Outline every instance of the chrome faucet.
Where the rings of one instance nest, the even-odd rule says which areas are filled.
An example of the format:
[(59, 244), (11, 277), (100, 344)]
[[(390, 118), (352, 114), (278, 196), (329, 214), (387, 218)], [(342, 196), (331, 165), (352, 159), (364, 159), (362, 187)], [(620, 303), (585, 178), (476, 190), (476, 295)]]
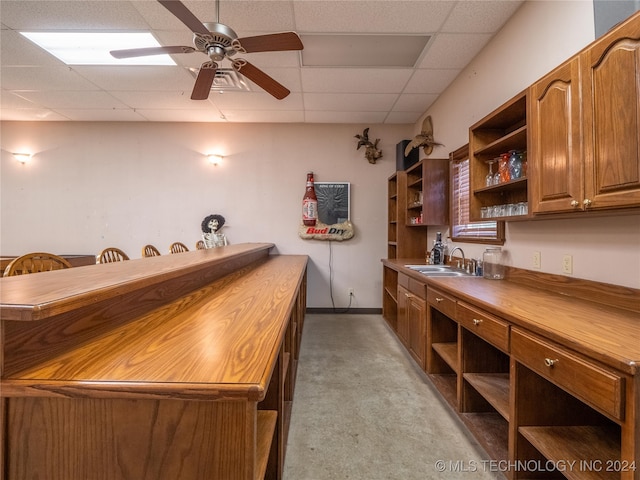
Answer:
[(464, 268), (465, 262), (465, 255), (463, 249), (460, 247), (455, 247), (450, 251), (449, 258), (449, 262), (451, 262), (453, 257), (453, 253), (457, 250), (458, 250), (461, 252), (462, 256), (462, 268)]

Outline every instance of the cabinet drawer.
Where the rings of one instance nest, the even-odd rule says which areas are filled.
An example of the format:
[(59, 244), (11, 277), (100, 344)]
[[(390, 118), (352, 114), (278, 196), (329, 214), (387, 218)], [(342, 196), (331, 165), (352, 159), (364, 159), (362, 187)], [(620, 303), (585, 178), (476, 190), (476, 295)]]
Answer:
[(426, 284), (420, 282), (416, 280), (409, 278), (409, 291), (423, 300), (426, 300)]
[(446, 315), (451, 318), (455, 318), (456, 306), (456, 300), (453, 298), (431, 287), (427, 288), (427, 300), (430, 305)]
[(624, 378), (615, 372), (607, 369), (590, 360), (581, 357), (561, 347), (517, 329), (513, 328), (511, 334), (511, 354), (513, 358), (538, 374), (600, 411), (620, 420), (624, 419), (624, 409), (623, 405), (624, 391)]
[(468, 330), (506, 353), (509, 353), (509, 324), (498, 318), (463, 303), (458, 303), (456, 320)]
[(399, 274), (398, 277), (398, 285), (400, 285), (403, 287), (408, 290), (409, 288), (409, 283), (410, 279), (407, 275), (401, 274)]

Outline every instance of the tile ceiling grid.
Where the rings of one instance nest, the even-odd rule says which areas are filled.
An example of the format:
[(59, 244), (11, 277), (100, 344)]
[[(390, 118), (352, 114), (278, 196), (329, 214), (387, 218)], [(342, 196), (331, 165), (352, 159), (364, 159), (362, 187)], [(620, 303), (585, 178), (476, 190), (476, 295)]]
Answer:
[[(414, 68), (392, 67), (302, 67), (300, 52), (248, 53), (246, 58), (291, 90), (291, 95), (279, 102), (250, 82), (251, 92), (212, 93), (208, 101), (193, 101), (189, 99), (194, 80), (188, 68), (196, 68), (208, 58), (201, 53), (173, 55), (179, 67), (67, 66), (22, 37), (19, 30), (151, 31), (163, 45), (191, 45), (192, 34), (185, 26), (158, 3), (150, 0), (121, 1), (47, 0), (0, 0), (1, 37), (0, 42), (0, 120), (247, 122), (369, 123), (415, 123), (428, 107), (521, 5), (522, 0), (447, 1), (443, 0), (286, 0), (221, 0), (219, 21), (234, 29), (240, 37), (292, 30), (302, 35), (325, 34), (433, 35)], [(215, 1), (185, 0), (185, 5), (203, 22), (215, 21)]]

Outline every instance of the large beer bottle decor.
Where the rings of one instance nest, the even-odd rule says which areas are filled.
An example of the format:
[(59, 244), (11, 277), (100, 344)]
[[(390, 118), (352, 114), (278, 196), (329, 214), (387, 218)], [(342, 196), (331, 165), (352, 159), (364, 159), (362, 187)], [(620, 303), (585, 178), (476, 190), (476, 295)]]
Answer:
[(315, 226), (318, 218), (318, 203), (316, 193), (315, 193), (313, 172), (308, 172), (307, 177), (305, 195), (304, 193), (302, 204), (302, 214), (303, 224), (306, 226)]

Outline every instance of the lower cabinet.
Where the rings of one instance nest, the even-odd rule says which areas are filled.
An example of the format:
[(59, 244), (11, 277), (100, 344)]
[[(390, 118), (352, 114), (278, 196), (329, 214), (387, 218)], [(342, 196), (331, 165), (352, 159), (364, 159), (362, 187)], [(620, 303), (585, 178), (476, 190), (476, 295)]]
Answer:
[(399, 273), (397, 291), (397, 335), (411, 355), (490, 457), (492, 466), (509, 479), (550, 478), (640, 480), (639, 450), (640, 424), (637, 419), (638, 380), (575, 352), (483, 310), (477, 306)]
[(425, 351), (426, 347), (425, 343), (426, 319), (426, 284), (419, 282), (404, 275), (400, 274), (398, 278), (398, 292), (397, 296), (398, 302), (397, 331), (396, 333), (411, 355), (421, 368), (425, 369)]

